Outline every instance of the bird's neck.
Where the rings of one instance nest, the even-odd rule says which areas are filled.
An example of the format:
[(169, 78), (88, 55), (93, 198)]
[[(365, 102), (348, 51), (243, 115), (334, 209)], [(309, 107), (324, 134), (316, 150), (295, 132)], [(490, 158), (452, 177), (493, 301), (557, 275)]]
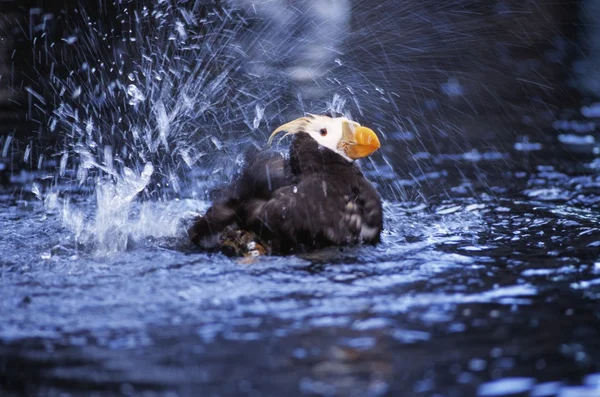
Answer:
[(297, 133), (290, 147), (290, 164), (292, 173), (297, 175), (315, 173), (322, 173), (335, 168), (354, 168), (354, 163), (349, 161), (339, 154), (325, 147), (320, 145), (311, 137), (306, 133)]

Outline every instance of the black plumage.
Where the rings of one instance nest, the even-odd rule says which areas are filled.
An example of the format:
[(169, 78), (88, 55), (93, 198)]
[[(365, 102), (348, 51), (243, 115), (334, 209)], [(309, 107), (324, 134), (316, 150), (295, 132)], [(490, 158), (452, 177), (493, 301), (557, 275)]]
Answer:
[[(220, 249), (234, 230), (249, 231), (256, 235), (259, 246), (265, 246), (268, 253), (283, 254), (302, 252), (334, 245), (347, 245), (361, 243), (375, 244), (379, 241), (383, 220), (380, 196), (355, 163), (340, 152), (321, 145), (312, 135), (304, 131), (311, 127), (300, 124), (291, 144), (288, 159), (276, 152), (265, 151), (251, 156), (239, 178), (234, 181), (223, 198), (211, 206), (203, 217), (199, 217), (188, 232), (193, 242), (207, 249)], [(318, 131), (319, 125), (313, 120), (307, 119), (315, 125)]]
[(202, 217), (196, 219), (188, 234), (194, 243), (206, 249), (219, 249), (227, 238), (235, 240), (232, 233), (228, 233), (226, 238), (222, 234), (230, 228), (251, 231), (261, 208), (271, 197), (274, 192), (283, 187), (292, 183), (293, 178), (289, 167), (289, 163), (281, 153), (270, 151), (255, 152), (254, 150), (246, 154), (246, 165), (241, 174), (228, 186), (219, 192), (218, 198)]

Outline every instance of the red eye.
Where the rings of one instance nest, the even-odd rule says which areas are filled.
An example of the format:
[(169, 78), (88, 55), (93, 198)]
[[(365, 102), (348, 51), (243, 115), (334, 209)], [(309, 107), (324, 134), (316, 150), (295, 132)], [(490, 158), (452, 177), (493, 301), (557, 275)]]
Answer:
[(326, 128), (322, 128), (320, 131), (320, 135), (324, 137), (325, 136), (326, 136), (328, 132)]

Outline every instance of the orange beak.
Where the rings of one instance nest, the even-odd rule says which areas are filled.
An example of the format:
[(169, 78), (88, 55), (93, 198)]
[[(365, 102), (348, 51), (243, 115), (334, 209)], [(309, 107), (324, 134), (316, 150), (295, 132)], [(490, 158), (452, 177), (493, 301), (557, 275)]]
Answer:
[(380, 148), (381, 144), (377, 136), (374, 131), (366, 127), (361, 126), (356, 123), (348, 121), (343, 121), (343, 136), (339, 145), (348, 157), (354, 160), (360, 158), (368, 156)]

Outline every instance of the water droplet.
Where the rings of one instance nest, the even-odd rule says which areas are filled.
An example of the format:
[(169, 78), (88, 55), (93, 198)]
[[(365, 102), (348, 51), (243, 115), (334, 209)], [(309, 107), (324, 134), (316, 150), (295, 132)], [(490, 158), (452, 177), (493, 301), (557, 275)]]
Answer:
[(31, 145), (27, 145), (23, 158), (23, 162), (27, 162), (29, 159), (30, 154), (31, 150)]
[(71, 96), (72, 99), (76, 99), (77, 98), (81, 95), (82, 91), (82, 89), (79, 85), (79, 87), (77, 87)]
[(185, 41), (187, 38), (187, 34), (185, 30), (184, 24), (180, 21), (176, 21), (176, 29), (178, 33), (181, 38), (181, 40)]
[(64, 176), (66, 171), (66, 168), (68, 160), (68, 153), (64, 153), (61, 158), (60, 163), (59, 174), (60, 176)]
[(77, 40), (77, 37), (73, 35), (74, 36), (70, 36), (66, 38), (61, 39), (63, 40), (63, 41), (70, 45), (74, 44)]
[(32, 185), (32, 190), (31, 188), (32, 193), (36, 196), (36, 198), (40, 200), (42, 199), (42, 195), (40, 185), (36, 182), (35, 181)]
[(259, 104), (256, 104), (255, 109), (256, 114), (253, 123), (253, 128), (256, 129), (259, 127), (260, 123), (260, 122), (264, 116), (264, 110), (266, 109)]
[(128, 86), (127, 90), (127, 94), (131, 97), (129, 101), (129, 105), (135, 106), (141, 102), (145, 101), (146, 98), (136, 85), (132, 84)]

